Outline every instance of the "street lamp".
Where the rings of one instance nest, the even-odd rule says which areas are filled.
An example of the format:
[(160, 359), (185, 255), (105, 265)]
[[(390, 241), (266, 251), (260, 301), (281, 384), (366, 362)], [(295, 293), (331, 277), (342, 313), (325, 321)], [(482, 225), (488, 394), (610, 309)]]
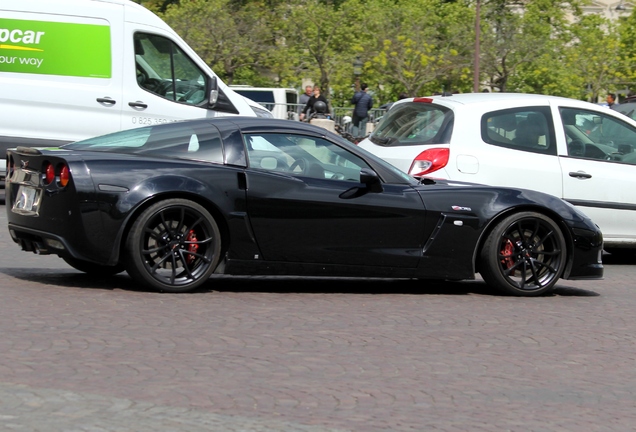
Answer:
[(362, 72), (362, 70), (363, 62), (361, 61), (359, 56), (356, 56), (356, 58), (353, 62), (353, 73), (355, 77), (355, 90), (356, 92), (360, 90), (360, 76)]
[(480, 0), (476, 0), (476, 7), (475, 30), (475, 37), (474, 60), (474, 67), (473, 90), (475, 93), (479, 92), (480, 76)]

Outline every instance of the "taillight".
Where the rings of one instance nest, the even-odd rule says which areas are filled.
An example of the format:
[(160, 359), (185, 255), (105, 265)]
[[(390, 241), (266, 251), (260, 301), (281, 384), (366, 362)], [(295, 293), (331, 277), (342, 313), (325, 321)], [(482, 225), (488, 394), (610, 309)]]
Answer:
[(66, 164), (62, 163), (58, 164), (56, 168), (49, 161), (43, 163), (42, 169), (43, 175), (43, 182), (44, 186), (48, 186), (52, 184), (57, 180), (57, 185), (61, 187), (65, 187), (69, 184), (70, 180), (70, 169)]
[(428, 174), (438, 170), (446, 166), (449, 160), (449, 155), (450, 153), (449, 148), (434, 148), (432, 149), (428, 149), (419, 154), (414, 160), (409, 170), (408, 174), (412, 176), (420, 176)]
[(44, 185), (50, 185), (55, 179), (55, 170), (53, 166), (49, 162), (45, 162), (43, 166), (44, 180)]
[(70, 180), (70, 171), (67, 165), (62, 165), (60, 171), (59, 182), (60, 186), (65, 187), (67, 186)]
[(413, 102), (427, 103), (432, 103), (433, 101), (433, 99), (432, 98), (422, 97), (415, 97), (413, 100)]

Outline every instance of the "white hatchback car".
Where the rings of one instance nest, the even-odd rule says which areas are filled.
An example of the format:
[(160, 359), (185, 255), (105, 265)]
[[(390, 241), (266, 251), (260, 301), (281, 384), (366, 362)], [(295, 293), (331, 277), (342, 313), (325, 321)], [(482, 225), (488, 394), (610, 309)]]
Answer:
[(358, 145), (415, 177), (426, 176), (493, 185), (511, 186), (537, 190), (557, 196), (574, 205), (591, 218), (602, 229), (606, 251), (617, 253), (636, 250), (636, 122), (621, 113), (594, 104), (561, 97), (527, 94), (503, 93), (472, 93), (404, 99), (396, 102), (380, 121), (371, 135)]

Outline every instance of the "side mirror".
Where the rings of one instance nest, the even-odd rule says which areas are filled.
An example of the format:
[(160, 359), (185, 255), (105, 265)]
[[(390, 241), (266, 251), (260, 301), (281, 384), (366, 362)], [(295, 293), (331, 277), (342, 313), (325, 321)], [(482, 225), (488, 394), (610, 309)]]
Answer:
[(362, 183), (372, 192), (378, 193), (383, 191), (382, 183), (381, 180), (376, 172), (368, 168), (362, 168), (360, 172), (360, 183)]
[(219, 95), (218, 84), (217, 79), (218, 78), (214, 77), (210, 80), (210, 84), (209, 89), (210, 87), (209, 96), (209, 106), (212, 107), (217, 103)]

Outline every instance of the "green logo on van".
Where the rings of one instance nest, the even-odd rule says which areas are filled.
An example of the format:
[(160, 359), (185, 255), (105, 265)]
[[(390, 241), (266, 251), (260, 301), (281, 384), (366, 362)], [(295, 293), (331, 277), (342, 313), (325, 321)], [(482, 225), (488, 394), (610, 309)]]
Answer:
[(106, 25), (80, 24), (10, 19), (0, 19), (0, 72), (8, 72), (87, 77), (111, 78), (111, 64), (110, 28)]

